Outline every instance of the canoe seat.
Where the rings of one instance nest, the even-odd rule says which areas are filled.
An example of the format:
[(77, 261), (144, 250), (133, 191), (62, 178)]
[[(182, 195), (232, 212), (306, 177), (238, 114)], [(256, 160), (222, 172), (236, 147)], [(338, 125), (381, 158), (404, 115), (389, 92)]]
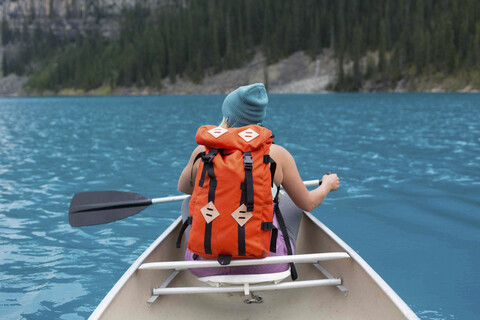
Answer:
[(248, 303), (261, 303), (263, 298), (250, 292), (250, 286), (256, 284), (273, 283), (273, 285), (276, 285), (286, 278), (290, 276), (290, 268), (287, 270), (282, 272), (261, 274), (230, 275), (218, 275), (214, 276), (198, 277), (197, 279), (214, 287), (231, 286), (243, 286), (243, 290), (245, 295), (250, 295), (253, 299), (247, 299), (243, 302)]
[(264, 283), (272, 282), (276, 284), (280, 283), (281, 281), (290, 276), (290, 268), (287, 270), (282, 272), (261, 274), (232, 275), (220, 275), (201, 277), (197, 279), (208, 284), (215, 287), (219, 287), (225, 285), (253, 284)]

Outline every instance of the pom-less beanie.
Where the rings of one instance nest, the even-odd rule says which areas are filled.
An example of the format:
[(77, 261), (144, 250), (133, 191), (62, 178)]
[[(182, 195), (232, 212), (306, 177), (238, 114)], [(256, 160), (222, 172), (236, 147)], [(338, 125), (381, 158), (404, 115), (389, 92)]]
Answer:
[(261, 124), (266, 114), (266, 109), (268, 102), (268, 98), (265, 87), (261, 82), (249, 85), (240, 87), (226, 96), (222, 106), (222, 112), (227, 124), (233, 127), (239, 127), (254, 124)]

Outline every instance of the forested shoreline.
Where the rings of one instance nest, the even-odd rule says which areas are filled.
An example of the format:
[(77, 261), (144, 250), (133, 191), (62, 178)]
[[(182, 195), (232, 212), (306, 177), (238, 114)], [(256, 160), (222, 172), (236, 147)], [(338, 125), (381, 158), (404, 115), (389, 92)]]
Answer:
[(480, 1), (474, 0), (457, 1), (407, 0), (402, 1), (384, 0), (357, 1), (349, 0), (264, 0), (260, 1), (250, 0), (229, 1), (215, 0), (189, 1), (188, 6), (170, 6), (154, 11), (139, 6), (123, 12), (118, 18), (120, 27), (118, 39), (107, 39), (94, 30), (77, 34), (74, 39), (55, 35), (38, 27), (33, 32), (25, 26), (23, 30), (11, 30), (6, 22), (2, 22), (2, 43), (5, 49), (2, 61), (3, 76), (11, 74), (28, 75), (27, 90), (38, 92), (48, 91), (57, 92), (68, 87), (87, 91), (105, 86), (112, 88), (123, 86), (153, 87), (160, 88), (163, 79), (167, 78), (174, 83), (178, 77), (190, 79), (193, 83), (200, 83), (205, 76), (240, 67), (251, 60), (259, 50), (265, 57), (267, 64), (272, 64), (298, 51), (304, 51), (313, 59), (325, 49), (332, 48), (339, 65), (335, 83), (330, 88), (337, 91), (357, 91), (368, 81), (381, 82), (386, 87), (391, 87), (406, 78), (439, 77), (451, 75), (460, 75), (473, 83), (480, 82)]

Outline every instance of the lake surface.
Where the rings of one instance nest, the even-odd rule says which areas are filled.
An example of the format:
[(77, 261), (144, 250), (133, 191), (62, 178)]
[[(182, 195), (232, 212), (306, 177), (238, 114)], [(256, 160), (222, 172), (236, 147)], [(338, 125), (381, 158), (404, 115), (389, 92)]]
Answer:
[[(79, 228), (69, 227), (67, 213), (70, 200), (77, 191), (118, 190), (137, 192), (152, 198), (180, 194), (176, 189), (177, 179), (195, 145), (194, 137), (197, 127), (204, 124), (217, 124), (221, 121), (220, 108), (224, 95), (210, 96), (97, 97), (75, 98), (0, 98), (0, 314), (2, 319), (85, 319), (128, 267), (178, 215), (180, 202), (155, 205), (132, 217), (111, 224)], [(342, 188), (332, 194), (313, 213), (359, 253), (422, 319), (475, 319), (480, 313), (480, 131), (480, 94), (329, 94), (325, 95), (271, 95), (265, 123), (276, 135), (276, 142), (293, 153), (303, 180), (319, 178), (328, 171), (339, 173)]]

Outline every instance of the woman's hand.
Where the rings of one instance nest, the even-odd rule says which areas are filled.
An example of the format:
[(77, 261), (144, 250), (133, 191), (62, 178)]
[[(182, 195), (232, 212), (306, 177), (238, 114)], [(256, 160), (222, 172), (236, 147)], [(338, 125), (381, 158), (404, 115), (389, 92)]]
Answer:
[(326, 186), (327, 187), (329, 191), (334, 191), (338, 189), (339, 187), (339, 179), (337, 175), (338, 174), (327, 174), (322, 177), (322, 185)]

